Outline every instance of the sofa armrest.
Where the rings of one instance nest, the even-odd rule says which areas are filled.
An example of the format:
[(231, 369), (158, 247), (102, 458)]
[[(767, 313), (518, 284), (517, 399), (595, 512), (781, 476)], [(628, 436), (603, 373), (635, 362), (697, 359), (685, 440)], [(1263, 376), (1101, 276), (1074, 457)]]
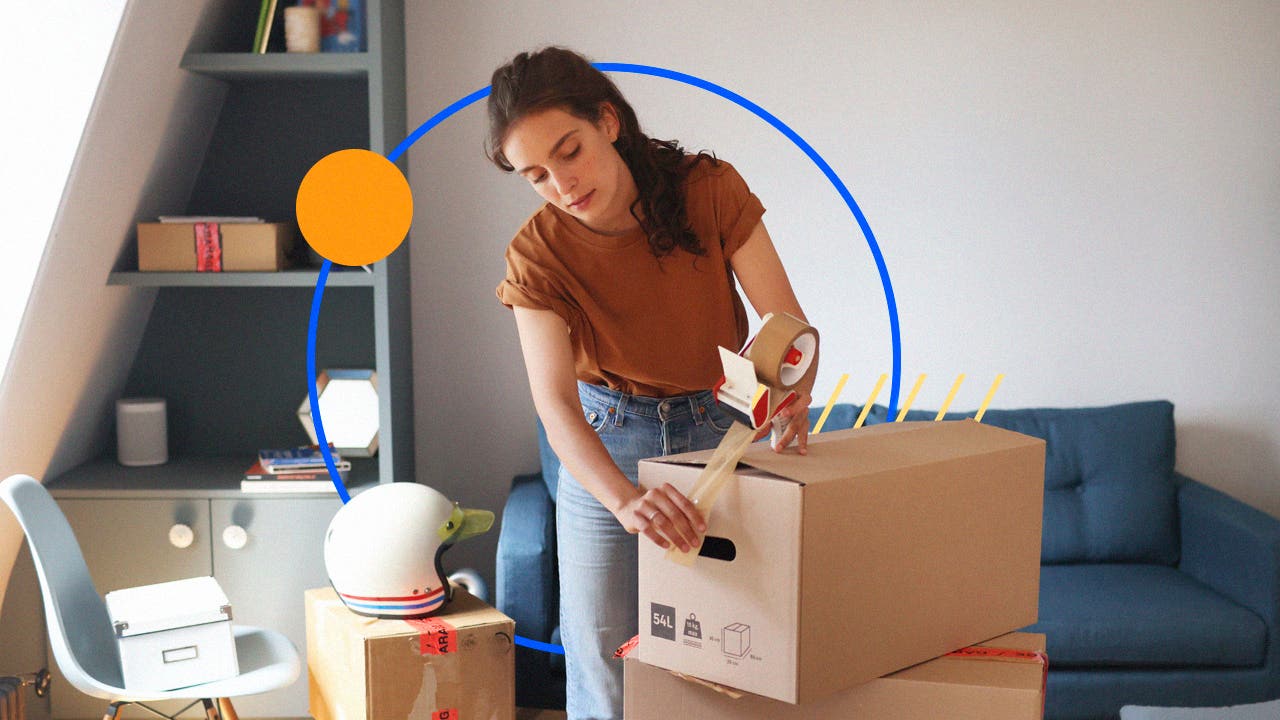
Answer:
[(558, 610), (559, 606), (556, 552), (555, 507), (539, 473), (515, 476), (503, 512), (496, 557), (496, 602), (499, 610), (515, 620), (517, 633), (524, 637), (545, 642), (551, 641), (551, 633), (559, 625)]
[(1181, 532), (1181, 570), (1256, 613), (1276, 632), (1280, 610), (1280, 521), (1261, 511), (1199, 482), (1175, 473), (1179, 486), (1179, 508)]

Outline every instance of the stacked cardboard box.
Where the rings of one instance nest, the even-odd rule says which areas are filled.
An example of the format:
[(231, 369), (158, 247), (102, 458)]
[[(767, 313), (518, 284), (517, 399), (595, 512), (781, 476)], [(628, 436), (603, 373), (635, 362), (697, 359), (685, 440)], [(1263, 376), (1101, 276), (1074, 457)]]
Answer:
[(456, 586), (453, 599), (440, 614), (418, 621), (368, 618), (349, 611), (330, 587), (305, 592), (308, 676), (310, 687), (310, 714), (317, 720), (372, 720), (392, 718), (513, 720), (514, 714), (514, 621)]
[[(1044, 441), (968, 420), (938, 423), (897, 423), (818, 435), (810, 438), (808, 455), (776, 454), (763, 444), (751, 446), (710, 514), (703, 554), (691, 568), (668, 561), (653, 543), (640, 543), (640, 635), (632, 675), (651, 677), (637, 662), (792, 704), (808, 705), (889, 674), (1033, 624), (1037, 613), (1044, 460)], [(703, 452), (645, 460), (640, 465), (640, 484), (646, 488), (669, 482), (687, 494), (711, 454)], [(643, 718), (661, 693), (638, 695), (629, 681), (626, 687), (635, 717)]]
[(671, 718), (697, 718), (701, 720), (748, 720), (755, 718), (774, 720), (829, 720), (833, 718), (912, 720), (1027, 720), (1042, 717), (1046, 666), (1043, 634), (1011, 633), (957, 654), (937, 658), (808, 703), (794, 705), (756, 695), (742, 693), (645, 664), (629, 657), (625, 659), (626, 719), (631, 720), (667, 720)]

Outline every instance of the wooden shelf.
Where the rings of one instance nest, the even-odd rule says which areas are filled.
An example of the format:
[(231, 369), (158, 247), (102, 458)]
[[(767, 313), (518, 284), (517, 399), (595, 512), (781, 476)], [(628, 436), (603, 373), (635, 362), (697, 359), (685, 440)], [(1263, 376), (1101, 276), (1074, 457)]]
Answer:
[[(319, 272), (314, 270), (291, 270), (275, 272), (154, 272), (122, 271), (110, 272), (107, 285), (118, 285), (152, 287), (314, 287), (318, 281)], [(339, 271), (331, 270), (326, 281), (326, 287), (345, 286), (364, 286), (371, 287), (375, 285), (375, 274), (357, 269)]]
[[(260, 499), (306, 497), (338, 497), (336, 493), (244, 493), (239, 490), (240, 479), (254, 459), (245, 455), (173, 457), (166, 464), (146, 467), (128, 467), (120, 465), (112, 457), (102, 457), (79, 466), (49, 481), (47, 488), (55, 498), (174, 498), (183, 497), (206, 498), (251, 498)], [(356, 489), (374, 485), (378, 479), (376, 460), (353, 459), (346, 486), (353, 495)]]
[(368, 76), (371, 60), (368, 53), (274, 53), (261, 54), (245, 53), (186, 53), (179, 66), (188, 71), (225, 80), (237, 80), (293, 78), (297, 79), (312, 78), (318, 79)]

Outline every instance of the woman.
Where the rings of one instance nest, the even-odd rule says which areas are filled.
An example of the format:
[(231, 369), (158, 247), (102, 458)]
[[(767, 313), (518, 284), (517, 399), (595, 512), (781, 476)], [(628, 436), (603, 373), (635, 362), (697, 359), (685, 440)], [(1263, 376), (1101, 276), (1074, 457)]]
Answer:
[[(562, 639), (566, 653), (568, 716), (572, 718), (622, 718), (622, 664), (612, 658), (613, 651), (637, 632), (637, 533), (663, 548), (695, 549), (706, 528), (705, 519), (686, 497), (669, 484), (643, 493), (637, 486), (637, 464), (641, 458), (715, 447), (732, 422), (709, 392), (722, 373), (716, 346), (739, 349), (748, 337), (748, 322), (734, 276), (757, 313), (784, 312), (805, 318), (761, 218), (764, 208), (732, 166), (705, 153), (687, 155), (676, 142), (654, 140), (642, 134), (634, 111), (611, 81), (579, 55), (559, 47), (521, 54), (494, 72), (489, 100), (489, 156), (500, 169), (522, 175), (547, 203), (528, 219), (507, 248), (507, 275), (496, 291), (500, 300), (513, 309), (535, 406), (563, 468), (558, 480), (557, 515)], [(787, 426), (774, 450), (781, 451), (793, 441), (806, 453), (809, 402), (815, 363), (792, 405), (780, 413)]]

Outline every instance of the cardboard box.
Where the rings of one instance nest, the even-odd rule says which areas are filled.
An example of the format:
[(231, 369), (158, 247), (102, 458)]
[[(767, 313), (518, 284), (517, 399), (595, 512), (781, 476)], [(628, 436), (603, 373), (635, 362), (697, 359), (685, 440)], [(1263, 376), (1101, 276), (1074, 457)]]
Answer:
[(1015, 652), (995, 652), (994, 658), (975, 653), (937, 658), (807, 704), (794, 705), (748, 693), (736, 698), (711, 685), (684, 678), (629, 657), (625, 659), (624, 716), (629, 720), (668, 720), (672, 718), (697, 718), (701, 720), (829, 720), (834, 718), (877, 720), (1039, 720), (1043, 715), (1046, 665), (1044, 634), (1012, 633), (980, 644), (980, 648), (1007, 649)]
[(105, 603), (118, 639), (124, 685), (130, 689), (164, 691), (234, 677), (239, 673), (238, 662), (231, 622), (232, 612), (226, 595), (213, 577), (197, 577), (187, 579), (113, 591), (106, 594)]
[(514, 716), (514, 621), (455, 585), (454, 598), (441, 614), (418, 621), (370, 618), (353, 613), (344, 606), (331, 587), (305, 591), (308, 676), (310, 687), (310, 714), (317, 720), (511, 720)]
[[(654, 543), (639, 543), (639, 661), (791, 703), (808, 702), (940, 655), (1035, 623), (1037, 616), (1045, 444), (1039, 439), (966, 420), (953, 422), (897, 423), (813, 435), (807, 455), (774, 453), (764, 442), (751, 445), (711, 511), (703, 554), (690, 569), (668, 560)], [(644, 489), (668, 482), (688, 494), (711, 454), (702, 452), (642, 460), (638, 476)]]
[(282, 223), (216, 223), (219, 251), (219, 262), (206, 268), (199, 267), (197, 248), (200, 244), (196, 230), (196, 223), (137, 223), (138, 265), (140, 271), (194, 271), (219, 267), (221, 271), (275, 271), (287, 267), (287, 254), (291, 250), (294, 240), (290, 225)]

